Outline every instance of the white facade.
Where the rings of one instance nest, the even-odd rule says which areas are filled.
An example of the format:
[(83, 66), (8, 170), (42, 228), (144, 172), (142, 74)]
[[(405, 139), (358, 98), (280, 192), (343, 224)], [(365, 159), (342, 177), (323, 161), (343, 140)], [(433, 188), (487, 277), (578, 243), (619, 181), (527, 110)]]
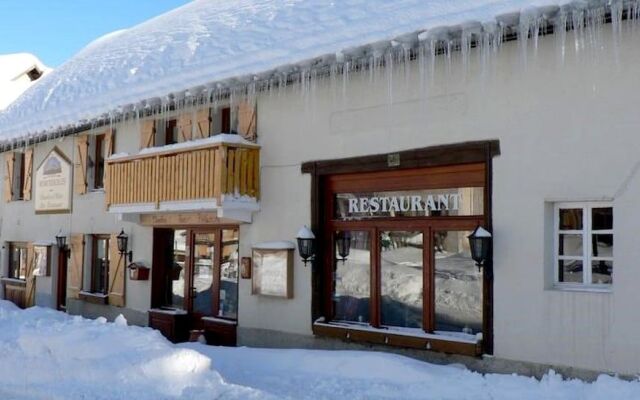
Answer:
[[(632, 23), (625, 23), (619, 37), (606, 25), (598, 31), (597, 42), (584, 45), (569, 32), (564, 50), (555, 36), (540, 38), (538, 47), (522, 50), (522, 42), (508, 42), (487, 61), (473, 51), (467, 65), (455, 53), (450, 64), (444, 56), (438, 59), (435, 75), (422, 74), (417, 62), (394, 68), (392, 81), (388, 72), (352, 74), (347, 81), (320, 81), (307, 93), (291, 87), (280, 93), (257, 95), (258, 142), (261, 146), (261, 209), (240, 230), (240, 256), (249, 257), (253, 244), (269, 241), (292, 240), (300, 227), (311, 222), (310, 176), (301, 173), (302, 162), (369, 155), (447, 144), (499, 139), (501, 154), (493, 160), (494, 353), (497, 358), (633, 374), (640, 373), (640, 321), (635, 318), (635, 301), (640, 272), (635, 266), (640, 254), (634, 235), (640, 220), (635, 208), (640, 195), (639, 166), (640, 116), (636, 111), (640, 89), (636, 66), (640, 65), (639, 33)], [(614, 205), (614, 277), (610, 290), (561, 290), (553, 287), (553, 207), (556, 202), (606, 201)], [(134, 259), (152, 262), (152, 229), (105, 212), (103, 191), (74, 197), (72, 214), (34, 215), (32, 202), (1, 203), (2, 241), (51, 241), (60, 229), (69, 233), (116, 233), (122, 226), (130, 235)], [(295, 255), (293, 299), (277, 299), (251, 295), (251, 280), (240, 279), (238, 327), (311, 336), (311, 271)], [(142, 321), (150, 306), (151, 281), (126, 281), (126, 307)], [(140, 125), (135, 121), (115, 125), (117, 136), (115, 153), (138, 151)], [(55, 145), (71, 159), (74, 155), (72, 137), (35, 145), (35, 167)], [(36, 303), (51, 306), (52, 278), (38, 278)], [(6, 249), (2, 269), (7, 268)]]

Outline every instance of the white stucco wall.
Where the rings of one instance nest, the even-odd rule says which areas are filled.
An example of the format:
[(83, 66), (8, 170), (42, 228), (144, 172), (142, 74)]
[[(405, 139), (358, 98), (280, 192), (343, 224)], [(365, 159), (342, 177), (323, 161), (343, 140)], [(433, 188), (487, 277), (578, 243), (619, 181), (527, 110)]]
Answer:
[[(640, 31), (631, 32), (625, 23), (623, 37), (613, 41), (608, 25), (601, 31), (601, 46), (587, 46), (576, 54), (573, 35), (568, 35), (565, 59), (562, 63), (555, 35), (541, 39), (538, 50), (529, 49), (525, 66), (519, 42), (508, 42), (484, 67), (475, 50), (465, 75), (459, 54), (454, 56), (448, 73), (445, 57), (439, 57), (436, 75), (420, 78), (417, 63), (413, 63), (409, 77), (403, 77), (402, 68), (395, 69), (391, 95), (384, 73), (377, 79), (353, 73), (343, 89), (342, 79), (318, 83), (309, 97), (292, 88), (277, 94), (258, 96), (258, 131), (261, 150), (261, 211), (254, 215), (253, 224), (241, 225), (241, 257), (250, 256), (253, 243), (276, 240), (294, 240), (298, 228), (310, 222), (310, 176), (300, 173), (301, 162), (391, 152), (435, 145), (499, 138), (502, 154), (494, 159), (493, 208), (495, 288), (494, 303), (495, 356), (502, 358), (629, 373), (640, 373), (640, 321), (635, 316), (635, 291), (640, 279), (640, 248), (635, 243), (640, 217), (635, 210), (640, 194), (639, 168), (640, 114), (636, 111), (639, 97)], [(569, 292), (552, 289), (551, 206), (555, 200), (613, 200), (615, 239), (614, 283), (610, 293)], [(73, 215), (34, 215), (32, 201), (0, 204), (2, 242), (52, 240), (58, 231), (78, 233), (112, 233), (123, 227), (130, 235), (134, 258), (151, 263), (152, 230), (105, 213), (103, 193), (92, 193), (85, 196), (74, 195)], [(251, 296), (251, 281), (240, 279), (239, 326), (311, 335), (311, 272), (295, 255), (293, 300)], [(127, 279), (127, 307), (143, 312), (150, 305), (150, 281), (132, 282)], [(117, 125), (116, 152), (136, 152), (139, 145), (137, 122)], [(55, 144), (68, 156), (74, 157), (71, 138), (36, 145), (35, 166)], [(38, 292), (50, 292), (38, 280)], [(6, 274), (6, 254), (1, 265)], [(420, 84), (433, 81), (426, 90)]]
[[(640, 182), (637, 176), (640, 116), (636, 111), (640, 90), (637, 68), (640, 63), (639, 34), (630, 32), (626, 23), (621, 39), (613, 40), (610, 26), (603, 27), (598, 45), (575, 52), (573, 33), (568, 35), (564, 64), (555, 35), (541, 39), (538, 50), (529, 49), (525, 65), (519, 42), (507, 43), (483, 70), (478, 52), (474, 52), (465, 77), (459, 55), (454, 55), (450, 73), (446, 73), (446, 57), (438, 59), (439, 67), (428, 90), (421, 89), (417, 63), (413, 64), (411, 76), (405, 80), (401, 69), (394, 70), (393, 95), (389, 95), (387, 80), (371, 81), (368, 72), (361, 76), (353, 73), (343, 93), (341, 77), (333, 90), (329, 81), (316, 85), (315, 94), (308, 99), (291, 89), (286, 95), (261, 96), (258, 105), (259, 142), (262, 146), (262, 210), (243, 234), (243, 250), (253, 241), (268, 239), (293, 239), (299, 226), (309, 223), (310, 178), (300, 173), (301, 162), (383, 153), (435, 145), (487, 139), (499, 139), (502, 155), (494, 159), (493, 187), (495, 282), (495, 355), (501, 358), (632, 373), (640, 372), (640, 321), (635, 317), (634, 292), (640, 280), (640, 249), (635, 243), (635, 229), (640, 223), (636, 207), (640, 194)], [(614, 200), (615, 251), (614, 282), (611, 293), (569, 292), (552, 289), (552, 215), (548, 209), (557, 200)], [(309, 273), (296, 258), (296, 300), (266, 301), (249, 296), (248, 282), (241, 282), (240, 325), (310, 333)]]

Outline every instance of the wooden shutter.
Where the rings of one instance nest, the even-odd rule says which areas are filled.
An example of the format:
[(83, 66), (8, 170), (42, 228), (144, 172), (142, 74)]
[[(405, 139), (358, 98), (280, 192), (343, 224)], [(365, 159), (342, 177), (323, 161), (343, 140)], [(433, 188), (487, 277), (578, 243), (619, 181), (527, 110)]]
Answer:
[[(105, 193), (109, 194), (109, 182), (108, 178), (109, 176), (108, 171), (109, 165), (106, 160), (113, 154), (114, 149), (115, 133), (113, 129), (110, 129), (105, 132), (104, 142), (105, 162), (103, 172), (104, 175), (103, 178)], [(108, 200), (108, 195), (104, 197)]]
[(36, 258), (33, 244), (29, 243), (27, 246), (27, 263), (26, 268), (25, 303), (25, 308), (35, 305), (36, 278), (34, 274)]
[(190, 113), (186, 114), (183, 114), (179, 116), (177, 120), (178, 138), (178, 142), (183, 142), (188, 141), (192, 139), (192, 118)]
[(10, 202), (13, 198), (13, 192), (14, 184), (13, 186), (14, 176), (14, 170), (15, 152), (9, 152), (5, 154), (5, 165), (4, 188), (4, 198), (5, 202)]
[(155, 133), (156, 129), (154, 120), (146, 120), (142, 122), (141, 135), (141, 149), (155, 146)]
[(87, 134), (76, 137), (76, 154), (74, 166), (74, 192), (77, 194), (85, 194), (87, 191), (88, 182), (87, 184), (88, 150), (89, 143)]
[(197, 111), (196, 116), (197, 125), (194, 139), (199, 139), (206, 138), (210, 136), (210, 126), (211, 122), (210, 113), (210, 108), (204, 108), (206, 109), (201, 109)]
[(108, 277), (109, 286), (108, 289), (108, 296), (109, 304), (120, 307), (124, 307), (125, 303), (125, 275), (126, 269), (124, 256), (119, 252), (117, 244), (117, 234), (112, 234), (109, 241), (109, 254)]
[(24, 171), (25, 175), (24, 180), (24, 185), (22, 189), (23, 193), (23, 200), (27, 201), (31, 200), (32, 194), (32, 188), (33, 154), (33, 149), (31, 148), (26, 150), (23, 161), (25, 164)]
[(83, 273), (84, 249), (84, 235), (80, 234), (72, 234), (70, 237), (70, 259), (68, 265), (68, 276), (67, 297), (77, 298), (79, 297), (79, 293), (82, 289)]
[(241, 136), (247, 140), (251, 141), (255, 141), (257, 135), (256, 122), (257, 118), (256, 113), (256, 108), (254, 104), (251, 104), (243, 100), (238, 106), (238, 132)]

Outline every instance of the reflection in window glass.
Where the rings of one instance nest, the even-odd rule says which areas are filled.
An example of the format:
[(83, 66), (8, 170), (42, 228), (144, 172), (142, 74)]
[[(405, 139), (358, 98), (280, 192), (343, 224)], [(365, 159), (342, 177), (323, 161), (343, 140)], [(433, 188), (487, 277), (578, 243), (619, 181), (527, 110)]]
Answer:
[(94, 236), (92, 268), (91, 285), (91, 291), (95, 293), (101, 293), (106, 294), (108, 291), (107, 282), (109, 262), (109, 237)]
[(582, 234), (559, 234), (559, 255), (574, 256), (583, 257), (583, 251)]
[(186, 230), (174, 230), (173, 261), (170, 274), (171, 280), (171, 294), (172, 298), (171, 305), (177, 308), (184, 309), (185, 281), (185, 268), (186, 246)]
[(583, 218), (582, 209), (578, 208), (564, 208), (559, 210), (559, 230), (583, 230)]
[(613, 261), (608, 261), (601, 260), (599, 261), (592, 261), (592, 284), (612, 284), (612, 277)]
[(593, 234), (592, 237), (592, 257), (613, 257), (613, 234)]
[(222, 240), (220, 281), (219, 302), (219, 316), (233, 319), (237, 319), (238, 296), (239, 258), (238, 233), (238, 229), (224, 229), (222, 232)]
[(336, 245), (334, 272), (334, 314), (333, 319), (337, 320), (357, 322), (370, 322), (370, 317), (369, 313), (370, 291), (370, 236), (368, 231), (352, 231), (350, 232), (337, 232), (336, 237), (340, 234), (350, 234), (350, 249), (346, 260), (342, 261)]
[(435, 297), (435, 329), (439, 331), (460, 332), (468, 334), (475, 334), (482, 331), (482, 301), (483, 279), (482, 273), (471, 258), (467, 236), (472, 233), (465, 231), (440, 231), (434, 233)]
[(11, 244), (10, 248), (11, 254), (10, 262), (9, 275), (10, 278), (26, 280), (27, 251), (26, 247), (19, 246)]
[(601, 208), (592, 208), (592, 230), (609, 230), (613, 229), (613, 216), (611, 207), (605, 207)]
[(215, 251), (215, 234), (211, 233), (194, 233), (193, 258), (193, 312), (204, 315), (212, 315), (213, 311), (212, 295), (213, 275), (213, 270)]
[(559, 282), (572, 283), (583, 283), (583, 264), (582, 260), (559, 260)]
[(387, 231), (380, 234), (381, 264), (381, 321), (383, 325), (413, 328), (422, 328), (423, 324), (422, 318), (423, 296), (423, 236), (421, 232)]

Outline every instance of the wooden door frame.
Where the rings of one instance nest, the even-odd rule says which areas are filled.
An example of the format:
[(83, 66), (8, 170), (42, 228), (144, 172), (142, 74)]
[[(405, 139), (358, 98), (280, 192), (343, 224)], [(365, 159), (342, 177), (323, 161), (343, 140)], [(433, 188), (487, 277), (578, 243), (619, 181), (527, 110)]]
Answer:
[[(326, 275), (327, 269), (333, 268), (330, 264), (333, 256), (327, 258), (326, 253), (334, 251), (331, 241), (331, 231), (325, 224), (327, 215), (333, 215), (332, 202), (327, 200), (327, 181), (330, 176), (340, 174), (370, 173), (410, 169), (479, 163), (484, 163), (484, 222), (489, 230), (492, 231), (492, 180), (493, 158), (500, 155), (500, 144), (498, 140), (486, 140), (435, 146), (390, 153), (340, 159), (303, 162), (300, 172), (311, 175), (311, 229), (319, 239), (316, 245), (316, 256), (312, 263), (312, 301), (311, 324), (325, 315), (329, 301), (325, 293), (331, 289), (331, 282)], [(484, 264), (483, 273), (483, 353), (493, 354), (493, 270), (492, 247), (488, 259)]]
[[(239, 233), (239, 225), (219, 225), (217, 226), (182, 227), (170, 228), (174, 230), (186, 230), (187, 234), (186, 249), (188, 254), (185, 258), (185, 287), (184, 291), (185, 299), (185, 309), (192, 317), (196, 325), (203, 316), (209, 316), (218, 318), (220, 300), (219, 297), (221, 270), (220, 270), (222, 254), (222, 230), (237, 230)], [(211, 315), (202, 315), (193, 311), (193, 295), (192, 295), (194, 275), (194, 246), (193, 239), (195, 234), (206, 234), (211, 233), (215, 234), (214, 245), (214, 258), (212, 266), (214, 272), (211, 292), (212, 298)]]

